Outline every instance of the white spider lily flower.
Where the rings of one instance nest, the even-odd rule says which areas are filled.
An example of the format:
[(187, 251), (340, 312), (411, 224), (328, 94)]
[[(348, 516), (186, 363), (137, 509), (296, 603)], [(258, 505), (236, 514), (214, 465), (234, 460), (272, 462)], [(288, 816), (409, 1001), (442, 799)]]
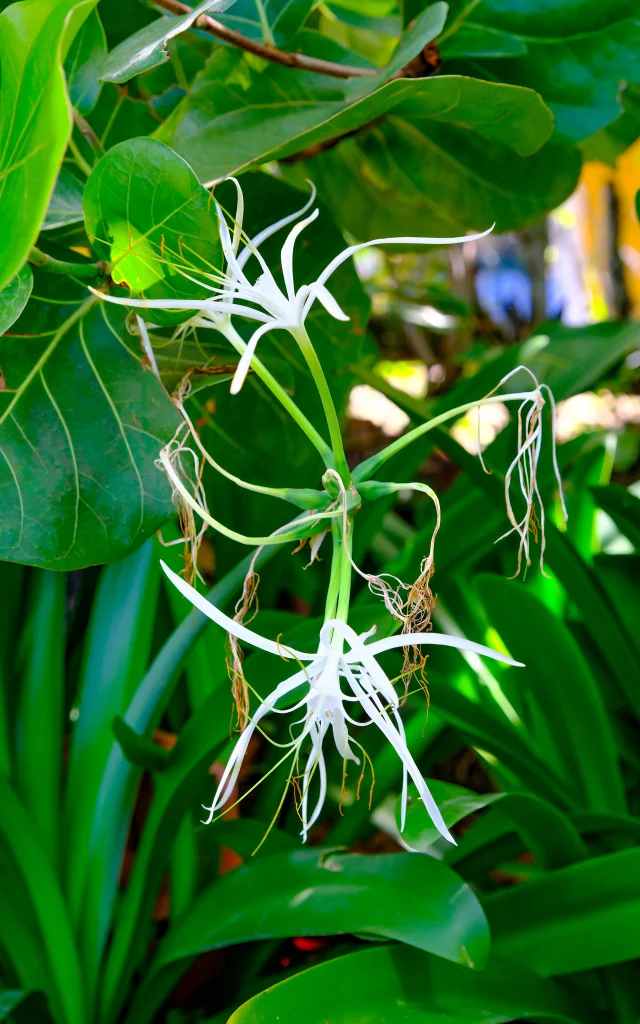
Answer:
[[(205, 823), (210, 823), (230, 799), (252, 736), (268, 713), (302, 713), (292, 724), (300, 729), (287, 747), (292, 759), (291, 778), (298, 765), (302, 746), (310, 743), (310, 750), (303, 768), (294, 776), (300, 781), (300, 812), (303, 842), (321, 813), (327, 790), (327, 776), (323, 748), (324, 739), (330, 728), (341, 759), (360, 762), (352, 747), (363, 748), (349, 731), (375, 724), (394, 748), (402, 763), (401, 832), (405, 821), (408, 779), (412, 779), (432, 820), (443, 837), (455, 843), (408, 747), (399, 710), (400, 700), (390, 680), (376, 659), (378, 655), (391, 649), (417, 645), (445, 646), (488, 657), (510, 665), (522, 665), (505, 655), (461, 637), (435, 633), (402, 634), (368, 643), (375, 629), (359, 635), (341, 619), (330, 619), (321, 627), (318, 649), (311, 653), (296, 650), (261, 636), (223, 613), (161, 561), (164, 572), (181, 593), (197, 608), (229, 633), (254, 647), (284, 659), (292, 658), (302, 666), (280, 684), (263, 700), (237, 741), (221, 778)], [(319, 779), (318, 793), (312, 808), (309, 803), (311, 784), (316, 772)], [(295, 703), (286, 708), (276, 707), (278, 703), (290, 694)]]
[[(196, 313), (188, 322), (191, 326), (214, 328), (224, 334), (231, 316), (238, 315), (261, 323), (247, 343), (231, 384), (231, 392), (235, 394), (242, 387), (260, 338), (270, 330), (284, 329), (295, 335), (304, 329), (306, 319), (315, 301), (319, 301), (329, 315), (338, 320), (349, 321), (348, 317), (328, 289), (326, 283), (339, 266), (356, 253), (368, 247), (387, 244), (424, 245), (451, 244), (477, 240), (488, 234), (492, 229), (476, 234), (441, 238), (404, 236), (375, 239), (347, 247), (327, 265), (315, 281), (296, 288), (293, 265), (295, 243), (300, 233), (320, 216), (317, 208), (308, 216), (299, 221), (315, 202), (316, 191), (313, 185), (311, 197), (301, 209), (275, 222), (241, 245), (243, 237), (244, 202), (240, 183), (234, 178), (229, 178), (235, 184), (238, 196), (233, 236), (221, 206), (215, 202), (226, 269), (196, 276), (186, 267), (175, 263), (171, 266), (186, 278), (212, 292), (211, 297), (199, 300), (179, 300), (117, 298), (96, 292), (100, 298), (137, 309), (192, 310)], [(298, 220), (287, 236), (281, 250), (281, 266), (284, 289), (280, 287), (260, 251), (260, 245), (279, 230)], [(251, 256), (257, 259), (262, 271), (255, 281), (251, 281), (244, 270)]]

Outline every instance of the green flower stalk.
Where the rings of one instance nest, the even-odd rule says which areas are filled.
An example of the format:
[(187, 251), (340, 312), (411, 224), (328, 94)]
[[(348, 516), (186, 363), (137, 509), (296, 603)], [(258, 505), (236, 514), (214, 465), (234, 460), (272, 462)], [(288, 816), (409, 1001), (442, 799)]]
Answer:
[[(234, 620), (203, 599), (196, 589), (162, 563), (164, 571), (178, 591), (228, 633), (232, 648), (232, 678), (242, 730), (204, 819), (210, 823), (230, 801), (250, 742), (266, 715), (294, 715), (280, 763), (289, 762), (289, 781), (295, 782), (304, 842), (323, 809), (328, 785), (324, 745), (330, 734), (345, 767), (368, 757), (357, 737), (366, 726), (376, 726), (398, 754), (402, 768), (402, 826), (406, 810), (408, 778), (412, 779), (431, 818), (445, 840), (454, 841), (406, 743), (400, 712), (401, 698), (377, 659), (380, 654), (396, 649), (404, 652), (404, 665), (399, 677), (406, 682), (423, 663), (425, 647), (447, 646), (513, 665), (520, 664), (506, 655), (459, 636), (431, 632), (430, 619), (434, 601), (429, 585), (435, 564), (435, 541), (442, 517), (438, 495), (424, 483), (397, 484), (378, 479), (380, 471), (391, 457), (442, 423), (493, 402), (517, 402), (518, 448), (505, 477), (505, 500), (510, 529), (519, 539), (518, 568), (530, 562), (530, 535), (537, 529), (541, 532), (540, 555), (543, 559), (545, 514), (536, 475), (543, 444), (543, 408), (548, 401), (551, 411), (551, 440), (554, 471), (562, 494), (555, 448), (555, 405), (551, 391), (522, 366), (502, 379), (489, 395), (443, 414), (409, 432), (351, 471), (347, 465), (338, 415), (320, 361), (304, 325), (316, 300), (334, 320), (348, 320), (327, 285), (336, 268), (367, 245), (403, 243), (417, 245), (450, 244), (483, 237), (488, 232), (455, 238), (406, 237), (378, 239), (343, 249), (310, 284), (296, 284), (293, 265), (297, 238), (318, 216), (318, 209), (305, 216), (315, 200), (315, 189), (305, 207), (273, 224), (249, 240), (243, 230), (244, 204), (240, 185), (234, 178), (238, 199), (232, 232), (220, 205), (215, 204), (226, 268), (195, 276), (187, 266), (173, 268), (211, 293), (201, 300), (124, 299), (101, 295), (104, 299), (151, 313), (154, 309), (181, 310), (190, 315), (178, 332), (192, 327), (217, 329), (241, 355), (230, 389), (236, 395), (252, 368), (316, 447), (325, 464), (322, 491), (250, 484), (224, 469), (204, 447), (186, 409), (187, 391), (174, 399), (184, 421), (172, 442), (158, 456), (184, 516), (192, 542), (201, 534), (196, 520), (229, 538), (252, 547), (310, 539), (312, 561), (323, 539), (331, 534), (333, 551), (323, 624), (314, 651), (297, 651), (252, 631), (242, 621), (255, 595), (256, 578), (250, 571)], [(423, 559), (419, 579), (409, 585), (392, 576), (364, 573), (351, 556), (355, 515), (361, 503), (408, 488), (425, 493), (434, 503), (436, 519), (429, 550)], [(247, 537), (217, 521), (208, 510), (201, 474), (204, 462), (242, 488), (286, 501), (303, 511), (269, 536)], [(295, 339), (316, 385), (324, 410), (329, 439), (328, 444), (256, 355), (260, 339), (271, 330), (286, 330)], [(251, 713), (238, 643), (242, 642), (298, 665)], [(348, 623), (353, 572), (362, 577), (402, 629), (401, 634), (374, 641), (375, 628), (358, 635)], [(281, 249), (282, 287), (261, 255), (260, 246), (267, 238), (293, 223)], [(530, 375), (532, 387), (526, 391), (499, 393), (520, 370)], [(259, 323), (248, 343), (242, 339), (232, 322), (236, 315)], [(154, 365), (151, 339), (139, 319), (140, 331), (150, 365)], [(254, 256), (261, 269), (255, 281), (249, 278), (246, 264)], [(515, 511), (515, 490), (525, 504), (522, 516)]]

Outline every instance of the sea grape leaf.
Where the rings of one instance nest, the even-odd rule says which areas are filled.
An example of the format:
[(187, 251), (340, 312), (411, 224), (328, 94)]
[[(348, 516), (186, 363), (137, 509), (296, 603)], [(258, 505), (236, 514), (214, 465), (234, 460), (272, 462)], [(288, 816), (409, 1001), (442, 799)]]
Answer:
[[(138, 138), (115, 145), (97, 164), (85, 186), (84, 203), (86, 229), (97, 253), (112, 264), (111, 276), (114, 282), (127, 285), (134, 294), (150, 298), (202, 298), (208, 293), (176, 269), (177, 264), (189, 268), (191, 273), (208, 272), (221, 265), (221, 250), (216, 213), (209, 194), (183, 159), (162, 143), (152, 139)], [(163, 322), (161, 312), (154, 310), (153, 320), (157, 323)], [(172, 319), (165, 314), (164, 322)]]
[(574, 191), (582, 163), (576, 149), (548, 143), (530, 157), (518, 157), (507, 144), (492, 140), (489, 146), (481, 134), (444, 123), (431, 123), (421, 131), (409, 121), (395, 116), (305, 163), (306, 175), (313, 178), (323, 199), (330, 204), (336, 219), (358, 239), (396, 235), (450, 236), (494, 226), (497, 232), (521, 229), (538, 221), (547, 212), (555, 208)]
[(57, 569), (67, 570), (116, 559), (146, 538), (172, 513), (171, 494), (163, 474), (153, 465), (160, 448), (172, 437), (179, 417), (157, 379), (141, 362), (134, 341), (124, 329), (124, 311), (87, 296), (86, 284), (66, 278), (64, 297), (60, 296), (58, 276), (34, 270), (35, 295), (2, 342), (3, 389), (0, 393), (0, 558)]
[(424, 126), (455, 125), (478, 134), (484, 140), (502, 143), (510, 154), (528, 155), (539, 149), (550, 136), (554, 125), (550, 112), (535, 92), (458, 76), (440, 76), (424, 79), (402, 79), (386, 82), (383, 75), (348, 83), (309, 73), (291, 74), (289, 69), (273, 66), (254, 73), (244, 56), (236, 51), (217, 50), (201, 74), (196, 77), (192, 90), (155, 135), (187, 158), (202, 181), (214, 180), (265, 160), (280, 159), (340, 137), (384, 115), (400, 117), (416, 130), (419, 144)]
[(540, 93), (554, 114), (557, 135), (572, 142), (582, 141), (618, 117), (621, 112), (619, 97), (621, 82), (640, 84), (640, 20), (627, 19), (613, 23), (605, 29), (569, 40), (557, 39), (527, 42), (528, 52), (525, 56), (500, 61), (499, 69), (501, 80), (528, 87)]
[(4, 333), (19, 317), (27, 303), (31, 294), (33, 286), (33, 275), (29, 264), (25, 264), (11, 281), (0, 292), (0, 335)]
[(98, 100), (102, 85), (100, 75), (107, 52), (106, 38), (97, 10), (92, 10), (73, 42), (64, 65), (70, 99), (73, 106), (83, 116), (91, 112)]
[(619, 156), (640, 137), (640, 85), (629, 84), (622, 93), (621, 98), (622, 112), (617, 118), (584, 141), (580, 148), (586, 160), (599, 161), (614, 166)]
[(309, 15), (316, 4), (316, 0), (236, 0), (232, 11), (217, 18), (220, 22), (252, 39), (283, 45), (293, 38), (303, 26)]
[(164, 16), (150, 23), (121, 43), (110, 52), (102, 68), (101, 80), (115, 83), (125, 83), (136, 75), (149, 70), (168, 60), (167, 44), (173, 38), (189, 29), (201, 14), (208, 12), (220, 12), (226, 10), (235, 0), (204, 0), (186, 15), (180, 16)]
[[(591, 0), (574, 0), (569, 4), (564, 0), (479, 0), (450, 0), (449, 23), (463, 15), (463, 25), (476, 23), (520, 36), (544, 39), (581, 35), (605, 29), (612, 23), (632, 16), (638, 12), (635, 0), (608, 0), (606, 6)], [(415, 8), (421, 9), (423, 0), (407, 0), (405, 18), (415, 17)]]
[(161, 119), (155, 112), (150, 102), (145, 99), (130, 96), (126, 87), (109, 83), (105, 83), (97, 104), (90, 117), (91, 126), (97, 136), (102, 147), (105, 151), (120, 143), (136, 137), (149, 135), (159, 127)]
[(2, 224), (3, 242), (0, 252), (0, 290), (18, 272), (37, 236), (64, 153), (71, 128), (71, 118), (62, 63), (74, 37), (98, 0), (23, 0), (9, 6), (0, 13), (0, 71), (2, 78), (0, 97), (0, 219)]

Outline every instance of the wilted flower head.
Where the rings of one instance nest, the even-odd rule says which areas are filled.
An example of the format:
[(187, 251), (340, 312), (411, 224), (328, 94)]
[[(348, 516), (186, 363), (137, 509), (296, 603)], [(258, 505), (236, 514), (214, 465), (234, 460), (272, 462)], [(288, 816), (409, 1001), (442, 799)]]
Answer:
[[(434, 633), (403, 634), (368, 643), (375, 630), (358, 635), (347, 623), (339, 619), (326, 620), (320, 631), (318, 650), (312, 653), (299, 651), (263, 637), (227, 616), (162, 563), (166, 575), (191, 603), (233, 636), (284, 660), (291, 659), (299, 663), (299, 669), (282, 682), (263, 700), (239, 738), (225, 768), (206, 819), (209, 824), (231, 798), (252, 736), (267, 713), (299, 714), (291, 726), (292, 740), (287, 744), (284, 759), (291, 758), (290, 779), (296, 781), (300, 797), (298, 803), (304, 841), (322, 811), (327, 791), (327, 776), (323, 744), (327, 733), (331, 731), (335, 745), (345, 765), (349, 761), (361, 763), (357, 751), (365, 752), (362, 745), (355, 737), (355, 732), (369, 725), (376, 725), (398, 754), (402, 764), (401, 830), (405, 820), (408, 778), (412, 779), (427, 810), (442, 836), (454, 841), (407, 745), (399, 708), (400, 701), (391, 681), (377, 661), (377, 655), (392, 649), (424, 644), (452, 647), (482, 655), (510, 665), (520, 664), (503, 654), (460, 637)], [(289, 696), (294, 702), (283, 709), (277, 705)], [(316, 775), (318, 783), (315, 798), (311, 798), (311, 788)], [(308, 746), (306, 759), (301, 751)]]

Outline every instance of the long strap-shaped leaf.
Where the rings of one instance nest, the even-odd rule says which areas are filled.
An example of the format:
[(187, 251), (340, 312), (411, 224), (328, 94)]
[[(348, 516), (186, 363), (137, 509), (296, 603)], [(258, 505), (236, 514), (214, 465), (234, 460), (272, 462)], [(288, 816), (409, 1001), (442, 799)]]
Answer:
[(114, 1022), (126, 997), (132, 973), (144, 955), (148, 938), (147, 929), (154, 901), (171, 853), (171, 843), (187, 808), (198, 806), (202, 782), (220, 747), (229, 737), (229, 705), (228, 686), (220, 686), (191, 718), (182, 733), (165, 771), (155, 778), (154, 796), (126, 892), (118, 915), (104, 978), (102, 1020)]
[(57, 865), (59, 853), (59, 837), (58, 822), (60, 798), (60, 778), (62, 750), (64, 682), (66, 575), (38, 570), (35, 575), (33, 601), (25, 635), (27, 651), (19, 694), (16, 728), (16, 776), (18, 788), (30, 817), (36, 824), (52, 864)]
[[(71, 928), (67, 910), (55, 873), (27, 812), (16, 794), (6, 780), (0, 776), (0, 804), (2, 811), (0, 818), (0, 841), (11, 856), (20, 872), (30, 898), (50, 967), (53, 989), (49, 994), (56, 1018), (62, 1024), (86, 1024), (84, 989), (78, 954)], [(10, 900), (10, 892), (5, 897)]]
[[(118, 743), (114, 740), (110, 749), (93, 809), (93, 820), (88, 842), (86, 876), (80, 930), (84, 962), (90, 978), (95, 978), (100, 967), (111, 924), (118, 879), (135, 792), (141, 773), (140, 769), (127, 761)], [(187, 655), (210, 622), (206, 616), (194, 610), (171, 635), (158, 654), (141, 681), (124, 716), (126, 723), (140, 734), (146, 733), (158, 722), (172, 694)], [(213, 603), (223, 605), (236, 596), (251, 562), (250, 556), (235, 567), (212, 588), (206, 597)], [(256, 561), (257, 568), (270, 559), (277, 549), (272, 547), (264, 550)]]

